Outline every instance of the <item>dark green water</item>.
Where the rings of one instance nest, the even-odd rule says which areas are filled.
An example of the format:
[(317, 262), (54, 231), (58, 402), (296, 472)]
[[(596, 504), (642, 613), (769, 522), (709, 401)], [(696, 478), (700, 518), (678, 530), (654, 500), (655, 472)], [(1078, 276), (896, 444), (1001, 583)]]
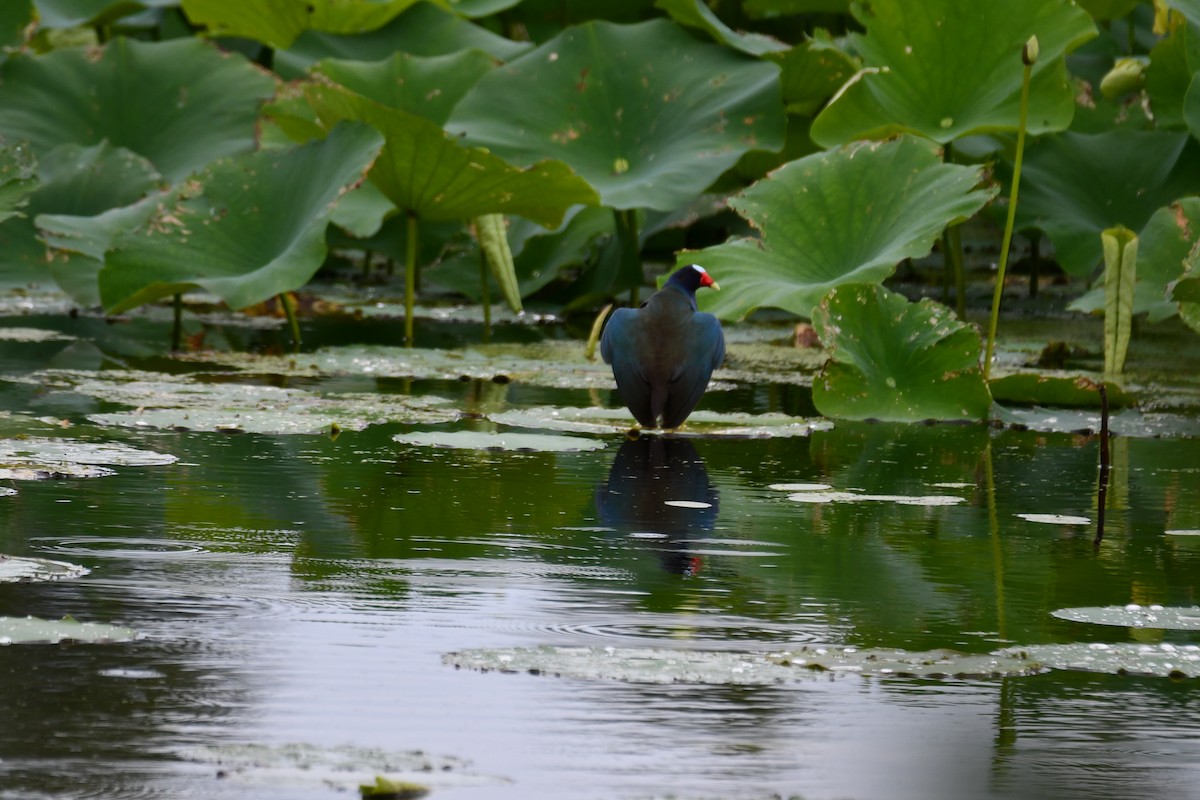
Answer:
[[(1200, 444), (1188, 438), (1118, 438), (1105, 541), (1093, 547), (1094, 527), (1036, 524), (1018, 513), (1095, 514), (1097, 440), (1080, 435), (962, 426), (842, 425), (802, 439), (621, 441), (587, 453), (497, 453), (405, 447), (390, 439), (405, 426), (385, 425), (337, 437), (103, 430), (110, 438), (179, 456), (171, 467), (123, 467), (101, 479), (11, 483), (20, 494), (0, 499), (0, 552), (73, 561), (93, 571), (77, 581), (0, 585), (0, 615), (109, 621), (137, 628), (145, 637), (130, 644), (0, 647), (0, 798), (315, 798), (345, 796), (301, 775), (229, 770), (212, 755), (234, 745), (361, 747), (427, 753), (470, 761), (433, 795), (458, 798), (858, 798), (866, 799), (1196, 797), (1200, 780), (1200, 696), (1193, 681), (1051, 672), (1031, 677), (945, 681), (847, 676), (766, 687), (656, 685), (457, 670), (442, 663), (443, 653), (470, 648), (550, 645), (750, 650), (821, 644), (987, 652), (1003, 645), (1054, 642), (1196, 642), (1196, 634), (1079, 625), (1049, 616), (1063, 607), (1128, 604), (1195, 605), (1200, 584), (1200, 537), (1163, 533), (1200, 527)], [(817, 483), (878, 494), (960, 494), (957, 506), (796, 503), (770, 484)], [(0, 407), (81, 419), (96, 403), (0, 382)], [(61, 347), (4, 343), (7, 373), (67, 359)], [(769, 387), (714, 397), (709, 407), (804, 405)], [(545, 403), (551, 392), (512, 386), (508, 404)], [(477, 384), (420, 386), (466, 404)], [(708, 509), (674, 509), (664, 499), (709, 501)], [(560, 392), (553, 401), (586, 403), (587, 392)]]

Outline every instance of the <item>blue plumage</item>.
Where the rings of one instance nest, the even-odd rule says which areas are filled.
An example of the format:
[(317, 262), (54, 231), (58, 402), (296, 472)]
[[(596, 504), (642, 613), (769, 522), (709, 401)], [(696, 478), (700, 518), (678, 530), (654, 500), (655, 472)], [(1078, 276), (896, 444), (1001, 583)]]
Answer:
[(698, 311), (694, 292), (703, 286), (719, 287), (702, 267), (690, 265), (675, 271), (663, 287), (637, 309), (618, 309), (610, 318), (601, 337), (601, 353), (605, 362), (611, 364), (620, 396), (637, 421), (644, 427), (677, 428), (686, 420), (707, 388), (712, 372), (724, 361), (725, 349), (723, 332), (716, 316)]

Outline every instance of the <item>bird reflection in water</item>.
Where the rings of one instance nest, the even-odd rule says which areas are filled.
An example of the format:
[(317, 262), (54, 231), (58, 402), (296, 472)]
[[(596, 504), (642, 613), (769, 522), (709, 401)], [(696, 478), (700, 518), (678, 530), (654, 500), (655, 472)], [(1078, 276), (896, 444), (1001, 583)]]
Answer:
[(705, 465), (692, 441), (684, 438), (649, 436), (641, 436), (624, 441), (613, 461), (607, 481), (596, 488), (596, 502), (599, 519), (603, 524), (620, 532), (639, 537), (648, 545), (658, 550), (662, 566), (670, 572), (687, 576), (696, 574), (702, 566), (701, 559), (689, 552), (695, 541), (713, 529), (719, 510), (718, 492), (710, 481)]

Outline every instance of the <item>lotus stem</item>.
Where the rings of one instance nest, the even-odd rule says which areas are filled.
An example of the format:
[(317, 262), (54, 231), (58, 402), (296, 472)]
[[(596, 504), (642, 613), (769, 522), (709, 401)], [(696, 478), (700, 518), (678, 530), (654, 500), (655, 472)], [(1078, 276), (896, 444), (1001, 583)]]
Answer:
[(294, 353), (298, 353), (301, 345), (301, 338), (299, 325), (294, 302), (289, 292), (283, 292), (279, 294), (280, 302), (284, 310), (289, 326), (291, 334)]
[(613, 304), (610, 303), (603, 308), (595, 318), (585, 348), (585, 358), (589, 361), (594, 361), (596, 348), (602, 333), (604, 323), (613, 308)]
[(481, 290), (481, 300), (484, 325), (484, 342), (490, 340), (491, 326), (490, 291), (488, 259), (485, 250), (481, 245), (479, 251)]
[(989, 379), (1004, 281), (1014, 227), (1027, 125), (1030, 85), (1033, 66), (1036, 62), (1038, 51), (1037, 37), (1033, 35), (1022, 49), (1023, 75), (1019, 109), (1019, 119), (1014, 168), (1005, 230), (1002, 243), (989, 324), (983, 368), (984, 381)]
[(171, 342), (171, 352), (177, 352), (181, 349), (182, 343), (182, 293), (176, 293), (173, 297), (173, 324)]
[(418, 219), (415, 213), (408, 212), (407, 226), (405, 279), (405, 344), (409, 347), (414, 346), (414, 309), (416, 286), (416, 263), (418, 256), (417, 242), (418, 230)]

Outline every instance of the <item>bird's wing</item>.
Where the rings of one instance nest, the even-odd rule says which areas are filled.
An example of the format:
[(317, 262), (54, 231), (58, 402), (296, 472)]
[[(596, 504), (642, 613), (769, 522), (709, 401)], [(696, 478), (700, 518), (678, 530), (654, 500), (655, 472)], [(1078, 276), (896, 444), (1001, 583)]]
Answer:
[(604, 362), (608, 364), (612, 363), (614, 355), (614, 348), (620, 348), (631, 343), (633, 324), (637, 317), (634, 310), (627, 308), (621, 308), (614, 311), (605, 325), (600, 342), (601, 355)]

